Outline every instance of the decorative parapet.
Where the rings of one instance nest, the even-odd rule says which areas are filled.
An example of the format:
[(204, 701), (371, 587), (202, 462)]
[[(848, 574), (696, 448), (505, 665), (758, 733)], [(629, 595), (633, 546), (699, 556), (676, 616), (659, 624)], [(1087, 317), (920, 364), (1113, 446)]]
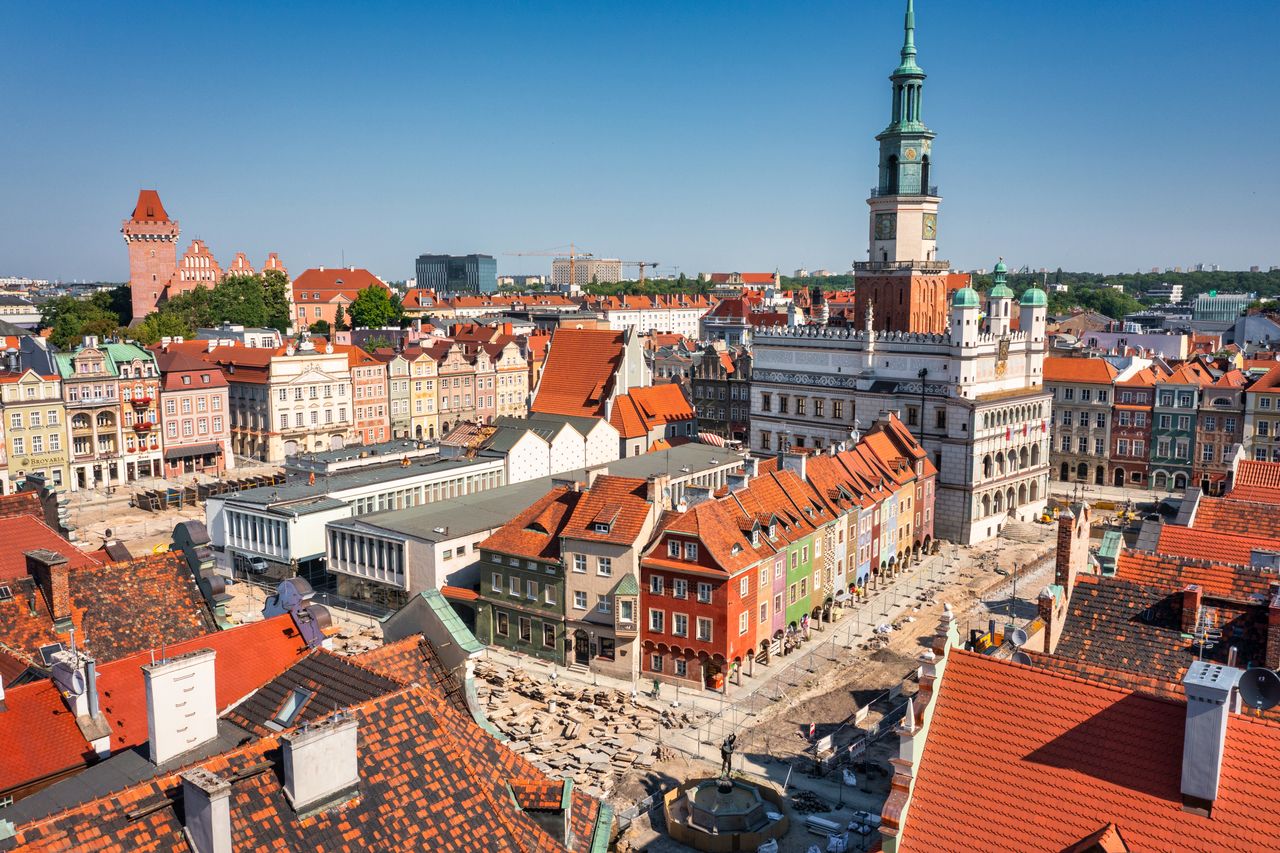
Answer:
[(914, 783), (914, 769), (924, 750), (949, 650), (960, 645), (957, 622), (950, 604), (945, 604), (931, 648), (920, 655), (919, 690), (908, 704), (907, 711), (896, 731), (899, 737), (899, 755), (889, 761), (895, 767), (889, 796), (882, 810), (881, 832), (883, 853), (898, 853), (901, 836), (906, 820)]

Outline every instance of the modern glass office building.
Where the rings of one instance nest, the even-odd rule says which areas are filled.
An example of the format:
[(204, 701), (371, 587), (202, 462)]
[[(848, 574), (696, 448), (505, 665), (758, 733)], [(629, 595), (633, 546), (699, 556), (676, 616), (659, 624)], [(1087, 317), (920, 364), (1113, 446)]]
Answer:
[(416, 263), (416, 280), (418, 288), (427, 288), (440, 292), (465, 293), (491, 293), (497, 291), (496, 270), (496, 260), (491, 255), (471, 254), (463, 256), (425, 254), (418, 257)]

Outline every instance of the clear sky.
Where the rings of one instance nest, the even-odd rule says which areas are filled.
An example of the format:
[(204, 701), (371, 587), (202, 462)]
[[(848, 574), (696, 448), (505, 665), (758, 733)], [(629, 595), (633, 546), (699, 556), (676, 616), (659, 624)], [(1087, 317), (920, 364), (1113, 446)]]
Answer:
[[(665, 271), (844, 269), (867, 254), (866, 196), (875, 179), (876, 134), (889, 121), (889, 73), (897, 64), (905, 0), (643, 2), (255, 3), (4, 3), (0, 14), (0, 275), (125, 280), (128, 262), (118, 230), (140, 187), (156, 188), (184, 236), (204, 238), (223, 263), (243, 249), (255, 265), (276, 249), (291, 270), (346, 261), (392, 279), (412, 274), (412, 259), (423, 251), (493, 253), (502, 272), (547, 272), (550, 259), (504, 255), (576, 243), (601, 256), (660, 261)], [(1121, 271), (1206, 262), (1233, 268), (1280, 263), (1276, 139), (1280, 137), (1280, 2), (917, 0), (919, 62), (927, 73), (923, 118), (936, 132), (934, 174), (942, 192), (938, 252), (961, 268), (990, 265), (1001, 254), (1014, 266)]]

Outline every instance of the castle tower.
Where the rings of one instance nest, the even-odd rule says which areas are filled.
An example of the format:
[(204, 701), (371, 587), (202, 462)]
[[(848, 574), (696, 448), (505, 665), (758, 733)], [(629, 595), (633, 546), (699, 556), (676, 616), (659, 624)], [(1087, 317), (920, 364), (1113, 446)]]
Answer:
[(121, 232), (128, 247), (130, 266), (130, 286), (134, 319), (141, 319), (155, 309), (175, 272), (177, 264), (177, 241), (180, 233), (178, 221), (169, 219), (156, 190), (141, 190), (132, 217), (123, 221)]
[(891, 122), (876, 138), (879, 144), (878, 181), (870, 196), (868, 260), (855, 263), (857, 312), (863, 313), (865, 300), (873, 300), (878, 308), (878, 328), (899, 331), (943, 333), (947, 326), (947, 292), (962, 284), (946, 275), (950, 263), (937, 259), (937, 213), (940, 200), (931, 171), (932, 143), (935, 135), (922, 121), (923, 70), (916, 63), (914, 0), (908, 0), (899, 65), (891, 75)]

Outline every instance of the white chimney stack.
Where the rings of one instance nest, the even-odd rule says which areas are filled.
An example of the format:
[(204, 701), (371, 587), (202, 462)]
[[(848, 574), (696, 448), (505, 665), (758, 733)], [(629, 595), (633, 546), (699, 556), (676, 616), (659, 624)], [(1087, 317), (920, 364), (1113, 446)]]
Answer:
[(346, 801), (356, 792), (359, 783), (358, 728), (357, 719), (347, 716), (333, 716), (316, 724), (281, 735), (285, 795), (299, 814), (312, 814)]
[(198, 767), (181, 774), (185, 823), (184, 832), (193, 853), (230, 853), (233, 849), (231, 838), (230, 799), (231, 784), (223, 778), (203, 768)]
[(160, 765), (215, 738), (217, 734), (217, 702), (215, 686), (215, 652), (211, 649), (202, 649), (142, 667), (146, 691), (150, 757), (153, 763)]
[(1242, 672), (1238, 669), (1206, 661), (1194, 661), (1182, 679), (1187, 703), (1181, 778), (1181, 788), (1184, 810), (1208, 814), (1218, 794), (1228, 721), (1231, 711), (1240, 709), (1236, 687)]

